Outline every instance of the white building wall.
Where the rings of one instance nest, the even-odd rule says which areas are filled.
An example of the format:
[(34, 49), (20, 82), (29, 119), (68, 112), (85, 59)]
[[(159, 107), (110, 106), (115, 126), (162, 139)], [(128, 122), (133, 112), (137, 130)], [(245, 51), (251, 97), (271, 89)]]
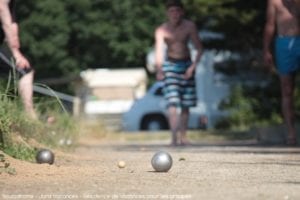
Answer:
[(218, 72), (215, 71), (214, 67), (216, 52), (212, 50), (210, 51), (206, 51), (204, 52), (200, 62), (197, 67), (196, 72), (196, 82), (198, 102), (199, 105), (204, 105), (205, 110), (208, 120), (208, 127), (212, 127), (220, 116), (224, 113), (218, 109), (219, 103), (225, 98), (229, 95), (229, 85), (220, 82), (215, 78), (218, 76)]

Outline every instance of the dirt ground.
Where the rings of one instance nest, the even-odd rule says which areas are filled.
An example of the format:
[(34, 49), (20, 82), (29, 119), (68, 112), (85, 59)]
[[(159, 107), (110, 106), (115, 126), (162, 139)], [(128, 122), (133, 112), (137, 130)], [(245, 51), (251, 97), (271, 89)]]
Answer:
[[(80, 143), (74, 152), (66, 153), (55, 151), (56, 158), (54, 165), (30, 163), (8, 158), (11, 164), (16, 170), (17, 175), (9, 175), (3, 172), (0, 176), (0, 199), (196, 199), (240, 199), (278, 199), (282, 200), (293, 199), (300, 199), (300, 148), (274, 147), (257, 146), (254, 141), (239, 141), (235, 142), (227, 141), (215, 143), (203, 142), (183, 147), (168, 147), (168, 140), (152, 141), (147, 142), (143, 141), (136, 142), (115, 140), (101, 140), (90, 138), (81, 138)], [(154, 172), (150, 162), (152, 157), (158, 150), (164, 150), (170, 153), (173, 159), (173, 165), (170, 171), (166, 173), (160, 173)], [(121, 160), (126, 162), (126, 168), (119, 168), (117, 164)]]

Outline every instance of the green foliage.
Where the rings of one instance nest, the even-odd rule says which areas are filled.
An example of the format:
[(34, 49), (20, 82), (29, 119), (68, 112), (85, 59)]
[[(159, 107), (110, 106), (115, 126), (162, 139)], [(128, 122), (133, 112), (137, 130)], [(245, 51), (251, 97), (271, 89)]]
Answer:
[[(66, 74), (75, 70), (75, 63), (70, 58), (66, 50), (70, 30), (67, 19), (67, 14), (65, 11), (63, 2), (58, 0), (49, 0), (37, 1), (33, 3), (28, 0), (18, 3), (18, 13), (20, 21), (20, 32), (23, 46), (23, 50), (28, 57), (40, 76), (53, 76), (59, 74)], [(40, 73), (39, 69), (43, 69)]]
[(86, 68), (109, 67), (134, 67), (144, 65), (145, 56), (148, 50), (153, 45), (153, 34), (155, 26), (162, 22), (164, 16), (161, 2), (151, 0), (143, 1), (143, 4), (139, 1), (118, 0), (114, 1), (90, 0), (63, 1), (55, 0), (50, 0), (40, 1), (33, 3), (28, 0), (18, 3), (18, 12), (21, 29), (21, 37), (24, 51), (30, 58), (33, 65), (37, 70), (37, 77), (61, 76), (75, 74), (81, 70)]
[[(111, 1), (95, 0), (48, 0), (38, 1), (24, 0), (18, 3), (17, 10), (23, 49), (30, 59), (32, 64), (36, 69), (36, 79), (47, 77), (61, 77), (75, 75), (80, 71), (89, 68), (95, 68), (104, 67), (113, 68), (145, 66), (145, 57), (149, 49), (153, 47), (155, 27), (165, 21), (165, 1), (157, 0), (115, 0)], [(222, 41), (212, 41), (204, 44), (205, 48), (227, 49), (248, 52), (261, 47), (262, 41), (262, 35), (265, 18), (266, 1), (256, 0), (249, 1), (237, 0), (183, 0), (186, 11), (186, 17), (195, 21), (199, 29), (214, 30), (225, 34), (226, 40)], [(271, 99), (272, 111), (261, 108), (261, 100), (268, 102), (261, 87), (258, 94), (254, 93), (253, 89), (243, 86), (236, 90), (231, 103), (232, 108), (226, 108), (234, 113), (232, 120), (238, 128), (249, 125), (253, 120), (262, 123), (266, 120), (279, 121), (278, 107), (279, 103), (277, 96)], [(235, 71), (224, 67), (224, 73), (234, 75)], [(279, 94), (270, 92), (271, 96)]]
[[(0, 149), (12, 156), (21, 159), (25, 159), (32, 160), (33, 152), (33, 148), (27, 146), (22, 143), (14, 143), (14, 138), (18, 138), (19, 134), (19, 131), (23, 131), (23, 128), (32, 127), (26, 119), (19, 103), (18, 100), (11, 99), (10, 97), (3, 93), (1, 93), (1, 97), (0, 116), (1, 114), (0, 121), (0, 138), (1, 136), (0, 145)], [(28, 131), (24, 131), (25, 134)], [(22, 125), (26, 124), (27, 126)]]
[(187, 10), (187, 14), (192, 19), (197, 22), (199, 28), (204, 28), (221, 32), (225, 34), (226, 40), (221, 43), (217, 42), (210, 43), (205, 45), (206, 47), (215, 48), (222, 48), (238, 50), (248, 50), (254, 48), (261, 48), (262, 40), (262, 31), (264, 26), (265, 18), (266, 1), (254, 0), (250, 1), (234, 0), (186, 0), (185, 5)]
[(7, 161), (4, 155), (0, 153), (0, 176), (3, 173), (7, 173), (11, 175), (15, 175), (16, 174), (16, 170), (10, 166), (10, 162)]
[(37, 109), (41, 116), (45, 116), (44, 119), (38, 120), (32, 120), (28, 118), (23, 110), (19, 97), (14, 92), (10, 92), (14, 86), (0, 84), (0, 150), (18, 159), (34, 161), (35, 155), (37, 148), (44, 146), (56, 148), (64, 148), (71, 147), (78, 135), (78, 131), (75, 120), (61, 108), (60, 104), (55, 100), (44, 99), (37, 103), (36, 101)]
[(35, 161), (35, 158), (36, 150), (32, 147), (24, 145), (16, 144), (11, 143), (11, 144), (3, 146), (4, 150), (5, 153), (13, 157), (18, 159), (23, 160), (31, 161), (31, 162)]
[[(164, 1), (156, 0), (116, 0), (112, 1), (94, 0), (69, 0), (65, 1), (55, 0), (46, 0), (40, 1), (22, 0), (17, 6), (17, 10), (23, 49), (30, 59), (37, 72), (36, 76), (40, 78), (44, 77), (67, 76), (75, 74), (84, 69), (88, 68), (109, 67), (113, 68), (145, 66), (145, 55), (153, 45), (154, 39), (154, 29), (165, 20)], [(217, 43), (206, 44), (206, 47), (221, 48), (249, 49), (255, 47), (260, 47), (266, 2), (258, 0), (251, 1), (233, 0), (184, 0), (186, 11), (186, 16), (196, 22), (199, 28), (203, 28), (215, 30), (225, 33), (227, 40), (221, 44)]]
[(280, 110), (281, 106), (279, 101), (280, 95), (278, 80), (274, 79), (266, 87), (262, 87), (257, 84), (256, 86), (247, 86), (244, 82), (244, 84), (235, 85), (232, 90), (231, 94), (228, 99), (224, 100), (220, 105), (220, 109), (228, 111), (229, 116), (219, 121), (215, 128), (228, 128), (236, 130), (246, 130), (252, 127), (258, 126), (262, 126), (270, 124), (278, 124), (282, 123), (282, 120)]

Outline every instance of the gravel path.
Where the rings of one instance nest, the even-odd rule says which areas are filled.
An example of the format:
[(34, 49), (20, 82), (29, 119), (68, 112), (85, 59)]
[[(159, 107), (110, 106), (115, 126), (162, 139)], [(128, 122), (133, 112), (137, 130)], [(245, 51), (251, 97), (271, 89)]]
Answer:
[[(251, 142), (238, 143), (225, 142), (217, 144), (203, 143), (185, 147), (169, 147), (166, 141), (157, 141), (136, 143), (123, 141), (104, 141), (89, 138), (81, 141), (79, 146), (70, 154), (56, 152), (56, 163), (50, 166), (24, 162), (9, 158), (10, 164), (17, 170), (17, 175), (0, 174), (0, 199), (196, 199), (226, 199), (230, 200), (237, 199), (277, 199), (281, 200), (294, 199), (300, 199), (300, 148), (272, 147), (260, 147)], [(173, 165), (169, 173), (157, 173), (153, 171), (151, 164), (151, 157), (159, 150), (169, 151), (173, 158)], [(126, 161), (126, 167), (119, 169), (117, 163), (121, 160)]]

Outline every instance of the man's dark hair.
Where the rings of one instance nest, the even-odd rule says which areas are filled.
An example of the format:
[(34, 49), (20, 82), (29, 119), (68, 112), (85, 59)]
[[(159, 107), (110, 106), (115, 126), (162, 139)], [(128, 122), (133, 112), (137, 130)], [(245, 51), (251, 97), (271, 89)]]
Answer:
[(183, 9), (184, 7), (181, 1), (182, 0), (167, 0), (166, 5), (166, 7), (167, 9), (174, 6), (175, 7), (179, 7)]

